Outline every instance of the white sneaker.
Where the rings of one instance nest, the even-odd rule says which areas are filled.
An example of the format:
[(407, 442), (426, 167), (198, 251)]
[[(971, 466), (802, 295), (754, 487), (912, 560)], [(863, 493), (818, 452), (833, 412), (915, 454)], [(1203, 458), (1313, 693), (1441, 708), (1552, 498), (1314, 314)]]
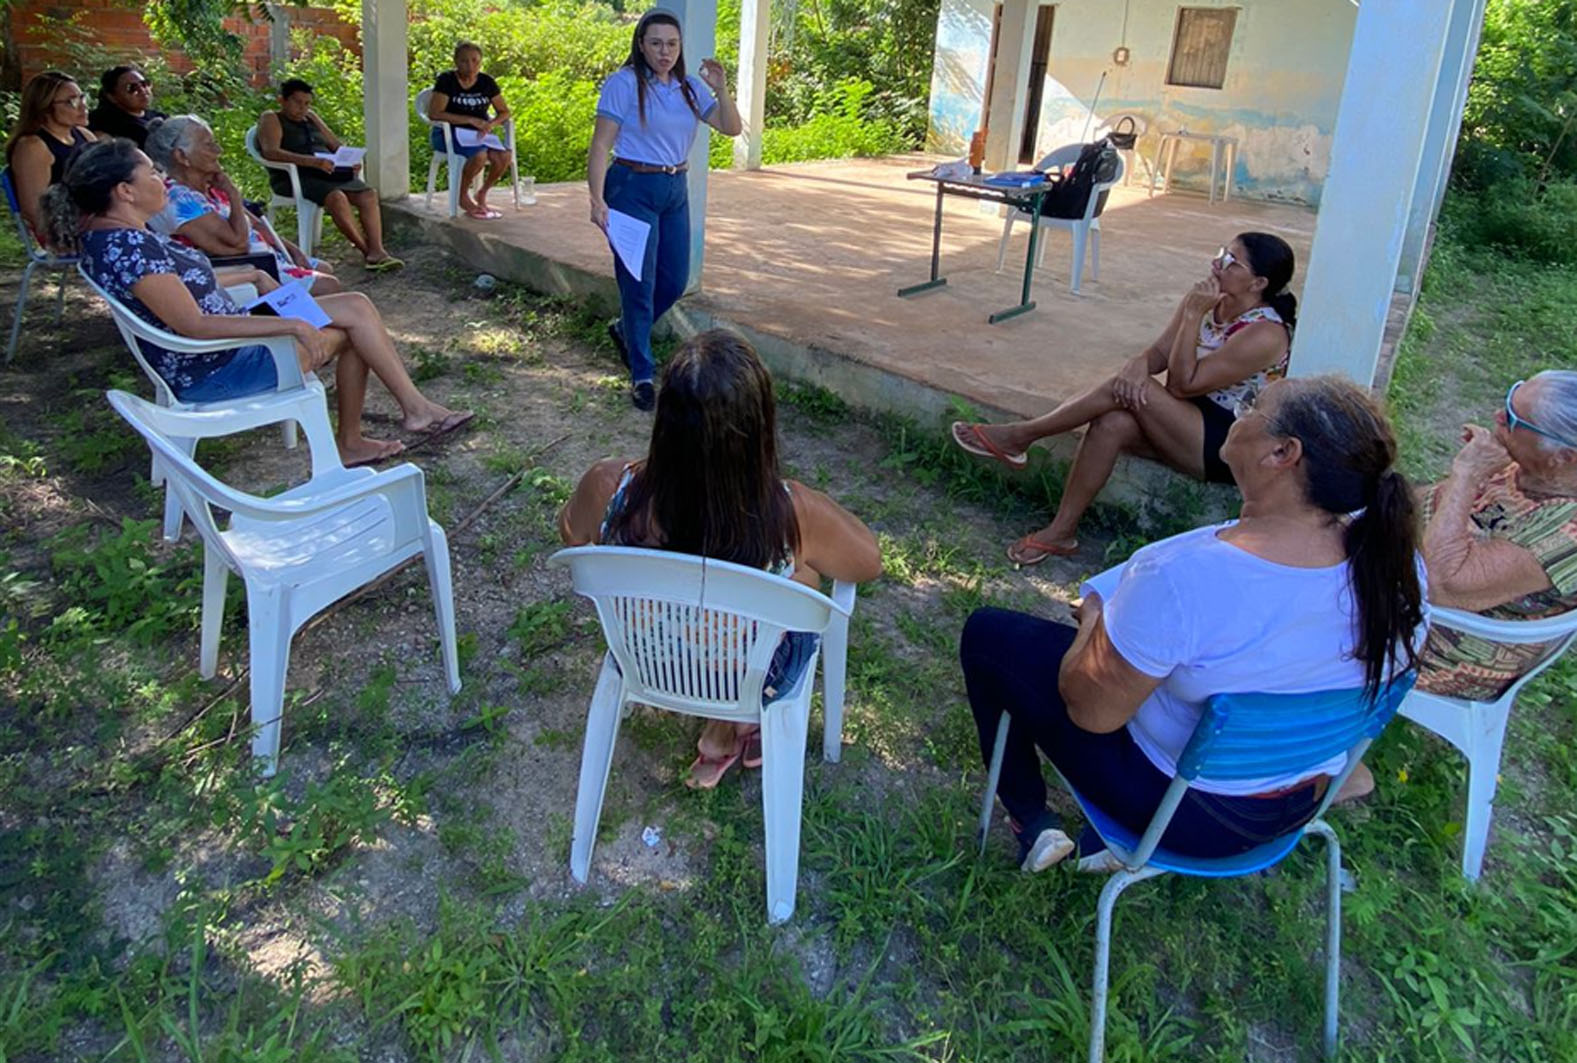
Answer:
[(1027, 853), (1021, 865), (1023, 871), (1033, 873), (1042, 871), (1060, 862), (1075, 850), (1075, 841), (1060, 829), (1052, 827), (1041, 831)]
[(1076, 870), (1081, 873), (1110, 874), (1124, 868), (1122, 861), (1109, 849), (1102, 849), (1097, 852), (1081, 858), (1076, 862)]

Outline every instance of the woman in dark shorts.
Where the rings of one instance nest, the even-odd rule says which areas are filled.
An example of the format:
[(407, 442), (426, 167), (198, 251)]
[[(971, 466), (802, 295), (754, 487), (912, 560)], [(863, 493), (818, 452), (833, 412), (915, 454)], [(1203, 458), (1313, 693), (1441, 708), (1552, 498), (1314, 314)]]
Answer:
[[(303, 196), (325, 210), (350, 243), (362, 254), (368, 270), (398, 269), (404, 264), (384, 248), (380, 206), (377, 192), (359, 178), (357, 169), (335, 167), (331, 161), (317, 157), (317, 153), (334, 153), (342, 144), (323, 120), (311, 108), (313, 88), (306, 81), (293, 77), (281, 83), (278, 112), (266, 112), (259, 118), (257, 143), (260, 154), (269, 161), (296, 163)], [(274, 193), (285, 196), (293, 194), (287, 172), (270, 169), (267, 176)]]
[[(460, 42), (454, 52), (455, 69), (438, 75), (430, 100), (428, 116), (431, 121), (449, 123), (457, 137), (459, 128), (473, 130), (485, 138), (502, 127), (511, 115), (496, 80), (481, 71), (482, 53), (479, 46), (470, 42)], [(482, 144), (462, 145), (456, 142), (453, 150), (466, 158), (459, 189), (459, 207), (469, 216), (482, 220), (498, 219), (502, 214), (487, 207), (486, 199), (489, 191), (501, 178), (510, 165), (510, 151), (487, 147)], [(435, 153), (445, 151), (443, 131), (436, 127), (431, 130), (431, 142)], [(485, 168), (485, 174), (474, 198), (470, 195), (470, 185)]]
[[(1165, 330), (1147, 349), (1129, 360), (1117, 374), (1034, 420), (992, 425), (955, 422), (950, 432), (961, 449), (1019, 470), (1027, 464), (1026, 450), (1034, 441), (1088, 425), (1075, 455), (1056, 514), (1049, 525), (1018, 540), (1007, 549), (1008, 559), (1019, 565), (1034, 565), (1050, 556), (1071, 556), (1079, 550), (1075, 531), (1084, 512), (1107, 481), (1119, 455), (1127, 453), (1158, 460), (1196, 479), (1232, 484), (1233, 476), (1218, 454), (1239, 408), (1272, 381), (1286, 375), (1297, 300), (1286, 288), (1295, 271), (1295, 256), (1286, 242), (1271, 234), (1250, 232), (1238, 235), (1212, 259), (1210, 274), (1187, 292)], [(1164, 384), (1153, 378), (1165, 370)]]

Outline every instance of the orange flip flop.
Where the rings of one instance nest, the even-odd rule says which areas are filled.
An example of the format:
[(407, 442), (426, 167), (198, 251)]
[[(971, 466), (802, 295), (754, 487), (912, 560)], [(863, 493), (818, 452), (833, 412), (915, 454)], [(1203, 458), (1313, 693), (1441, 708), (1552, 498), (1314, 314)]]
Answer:
[(981, 425), (959, 421), (951, 423), (950, 433), (955, 444), (968, 453), (995, 460), (1014, 470), (1022, 470), (1027, 464), (1027, 454), (1021, 452), (1014, 454), (1006, 451), (991, 441), (981, 430)]

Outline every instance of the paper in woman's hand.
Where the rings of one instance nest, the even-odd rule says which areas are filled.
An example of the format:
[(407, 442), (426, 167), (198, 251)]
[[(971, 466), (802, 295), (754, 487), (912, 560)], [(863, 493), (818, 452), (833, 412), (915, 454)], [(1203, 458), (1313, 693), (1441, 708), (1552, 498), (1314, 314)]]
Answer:
[(507, 150), (506, 146), (496, 134), (489, 133), (484, 136), (479, 130), (469, 127), (457, 126), (454, 130), (457, 145), (464, 147), (475, 147), (480, 146), (496, 150)]
[(311, 296), (304, 283), (298, 281), (283, 285), (245, 304), (242, 309), (254, 314), (272, 315), (302, 320), (318, 328), (328, 327), (331, 323), (330, 317)]
[(342, 146), (333, 152), (315, 152), (315, 157), (331, 160), (337, 168), (353, 168), (361, 163), (367, 150), (363, 147)]
[(606, 230), (608, 241), (620, 261), (636, 281), (641, 281), (646, 247), (651, 225), (622, 212), (609, 209)]

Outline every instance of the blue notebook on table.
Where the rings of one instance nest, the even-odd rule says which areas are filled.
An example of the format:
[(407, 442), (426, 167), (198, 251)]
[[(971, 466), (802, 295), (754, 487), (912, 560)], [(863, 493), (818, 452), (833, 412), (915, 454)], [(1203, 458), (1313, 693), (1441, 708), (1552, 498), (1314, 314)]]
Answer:
[(991, 186), (1016, 189), (1030, 187), (1046, 182), (1046, 175), (1033, 171), (1026, 172), (1010, 172), (994, 174), (984, 179), (983, 183)]

